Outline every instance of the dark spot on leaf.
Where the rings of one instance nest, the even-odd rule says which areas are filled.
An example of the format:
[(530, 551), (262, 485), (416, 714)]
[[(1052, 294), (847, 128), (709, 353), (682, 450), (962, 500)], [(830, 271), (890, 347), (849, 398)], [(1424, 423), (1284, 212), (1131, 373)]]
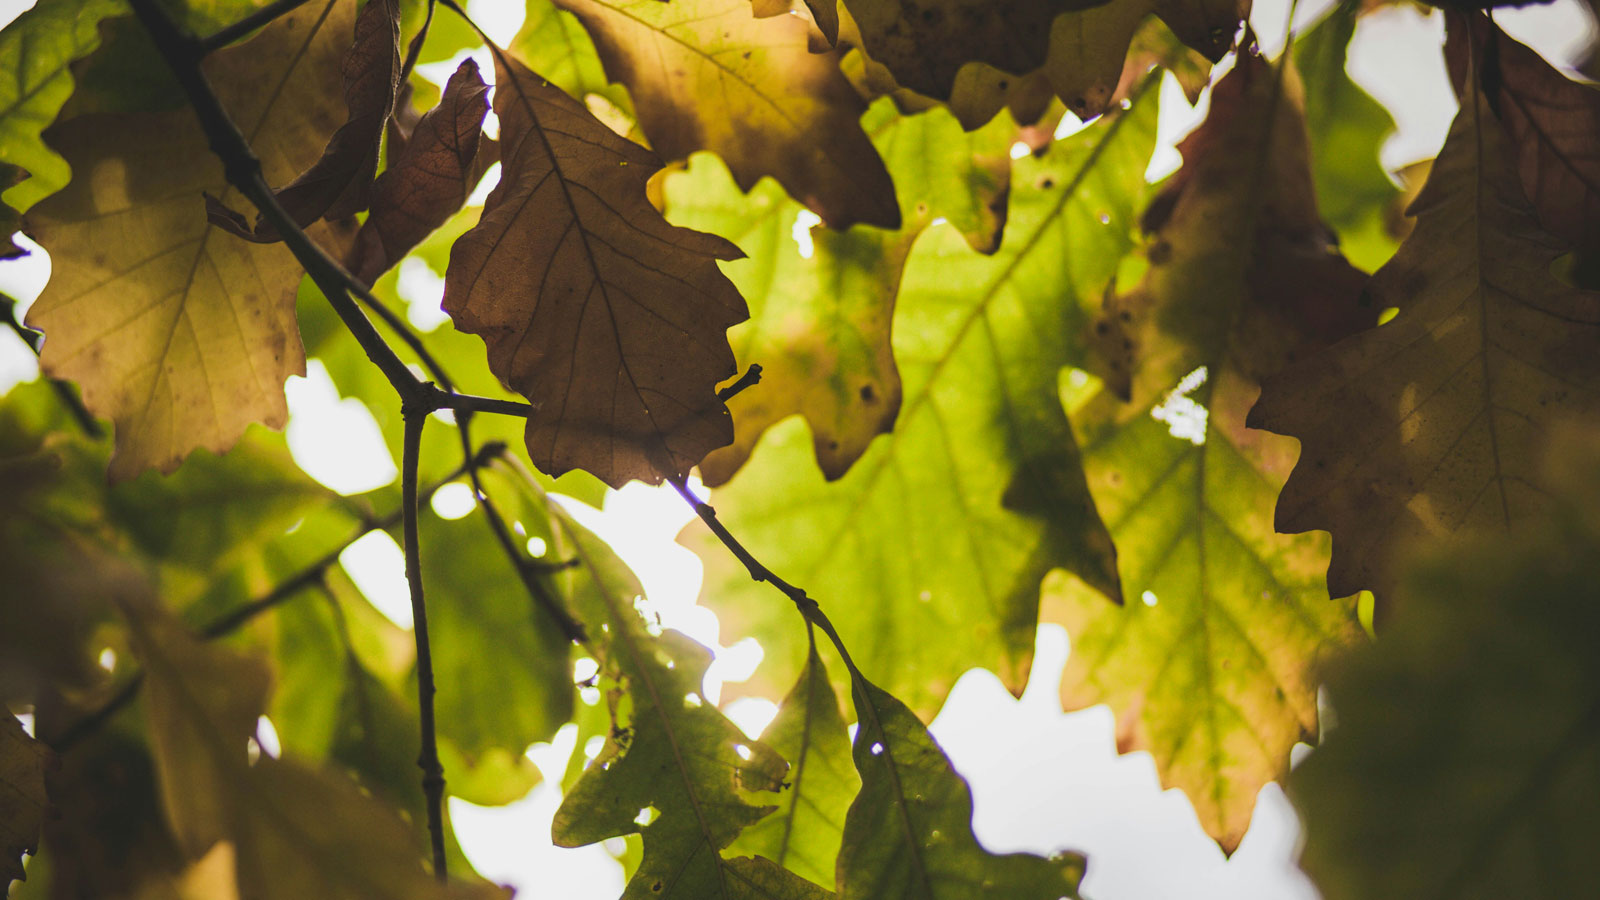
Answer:
[(1096, 321), (1095, 328), (1096, 334), (1103, 337), (1109, 333), (1110, 327), (1109, 323), (1104, 320)]
[(871, 384), (861, 386), (859, 394), (862, 401), (867, 402), (875, 402), (876, 398), (875, 392)]
[(1164, 264), (1170, 260), (1172, 255), (1172, 250), (1171, 245), (1166, 241), (1162, 240), (1156, 242), (1150, 246), (1147, 255), (1149, 260), (1152, 265), (1160, 265)]

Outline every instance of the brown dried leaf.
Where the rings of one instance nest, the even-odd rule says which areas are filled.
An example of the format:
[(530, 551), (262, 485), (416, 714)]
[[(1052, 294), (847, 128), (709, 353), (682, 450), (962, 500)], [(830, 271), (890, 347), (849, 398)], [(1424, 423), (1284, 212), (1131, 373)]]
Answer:
[(497, 51), (495, 110), (500, 120), (503, 176), (487, 200), (481, 221), (453, 245), (443, 306), (461, 330), (481, 335), (488, 346), (490, 367), (503, 382), (533, 401), (525, 437), (532, 460), (551, 476), (582, 467), (616, 488), (633, 478), (659, 483), (664, 475), (686, 472), (708, 452), (732, 441), (731, 418), (714, 389), (736, 371), (725, 329), (748, 317), (745, 303), (714, 262), (743, 255), (723, 238), (671, 226), (646, 199), (646, 182), (662, 165), (655, 155), (609, 130), (573, 99), (507, 54)]
[(10, 712), (0, 707), (0, 887), (8, 887), (11, 880), (27, 878), (20, 861), (23, 854), (36, 852), (48, 804), (45, 786), (45, 768), (51, 755), (48, 749), (25, 732), (21, 724)]
[(1582, 252), (1600, 252), (1600, 89), (1569, 79), (1528, 47), (1505, 34), (1483, 14), (1446, 10), (1447, 29), (1446, 56), (1458, 94), (1464, 93), (1469, 54), (1479, 62), (1486, 98), (1509, 137), (1514, 166), (1542, 227)]
[(486, 84), (482, 81), (475, 62), (467, 58), (449, 80), (439, 105), (421, 117), (374, 186), (370, 213), (356, 237), (348, 263), (352, 273), (369, 285), (460, 209), (482, 171), (477, 162), (483, 120), (488, 109)]
[[(287, 248), (244, 243), (207, 226), (201, 194), (211, 192), (227, 202), (232, 192), (192, 113), (186, 109), (163, 113), (112, 113), (78, 116), (49, 130), (48, 141), (69, 160), (75, 177), (68, 187), (29, 210), (26, 227), (52, 253), (53, 276), (29, 316), (29, 323), (47, 334), (41, 362), (48, 375), (78, 381), (89, 410), (113, 420), (117, 432), (110, 477), (123, 480), (151, 467), (170, 473), (196, 447), (225, 452), (252, 421), (279, 428), (286, 419), (284, 379), (303, 370), (303, 353), (294, 318), (294, 294), (302, 272)], [(205, 62), (213, 86), (245, 136), (253, 141), (269, 179), (285, 179), (313, 164), (322, 141), (341, 123), (338, 102), (325, 88), (339, 78), (340, 64), (354, 20), (355, 0), (327, 0), (305, 6), (275, 21), (246, 43), (220, 51)]]
[(1483, 94), (1474, 90), (1464, 102), (1424, 188), (1411, 208), (1416, 227), (1389, 263), (1375, 273), (1367, 289), (1371, 309), (1400, 308), (1393, 321), (1351, 337), (1267, 380), (1248, 424), (1300, 438), (1303, 453), (1279, 500), (1275, 521), (1281, 531), (1329, 530), (1334, 538), (1328, 585), (1336, 596), (1369, 587), (1383, 603), (1392, 594), (1404, 555), (1421, 538), (1464, 531), (1500, 531), (1541, 516), (1550, 507), (1550, 488), (1539, 468), (1540, 451), (1557, 423), (1600, 413), (1600, 293), (1572, 289), (1551, 274), (1551, 264), (1565, 248), (1540, 226), (1519, 182), (1514, 155)]
[(860, 223), (895, 229), (901, 221), (891, 178), (857, 120), (866, 106), (839, 70), (835, 53), (812, 54), (808, 47), (808, 26), (801, 18), (785, 15), (755, 19), (748, 0), (560, 0), (560, 5), (576, 14), (593, 36), (608, 75), (626, 84), (635, 100), (641, 128), (655, 150), (668, 160), (683, 159), (696, 150), (712, 150), (725, 160), (742, 190), (749, 191), (763, 174), (772, 176), (834, 229)]
[[(393, 111), (399, 82), (399, 11), (395, 0), (368, 0), (356, 21), (354, 42), (344, 57), (341, 69), (348, 117), (330, 137), (320, 159), (288, 185), (274, 191), (279, 203), (296, 223), (304, 228), (322, 217), (335, 222), (368, 208), (384, 127)], [(282, 240), (276, 229), (259, 216), (253, 229), (243, 229), (239, 217), (213, 207), (209, 212), (212, 223), (248, 240), (266, 242)]]

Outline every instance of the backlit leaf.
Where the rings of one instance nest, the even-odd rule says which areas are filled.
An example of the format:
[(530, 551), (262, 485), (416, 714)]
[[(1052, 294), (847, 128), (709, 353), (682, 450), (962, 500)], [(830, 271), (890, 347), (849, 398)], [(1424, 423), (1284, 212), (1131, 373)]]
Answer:
[(1071, 852), (1046, 859), (1027, 853), (996, 855), (984, 850), (972, 832), (972, 801), (969, 787), (914, 713), (893, 697), (862, 678), (853, 692), (859, 725), (852, 755), (863, 785), (847, 816), (838, 866), (840, 900), (874, 900), (890, 896), (910, 900), (975, 900), (992, 897), (1044, 900), (1074, 899), (1086, 865), (1082, 856)]
[[(99, 20), (127, 13), (127, 8), (117, 0), (57, 0), (37, 4), (0, 30), (0, 124), (0, 162), (18, 167), (31, 176), (15, 187), (9, 179), (0, 184), (6, 204), (23, 212), (40, 199), (66, 185), (72, 175), (66, 160), (44, 144), (40, 133), (53, 122), (75, 86), (69, 64), (93, 51), (100, 43)], [(6, 232), (15, 231), (14, 223)]]
[(930, 0), (922, 4), (883, 0), (845, 0), (856, 23), (867, 54), (888, 68), (899, 84), (935, 99), (947, 99), (958, 70), (969, 61), (980, 61), (1003, 71), (1021, 75), (1044, 64), (1053, 22), (1058, 14), (1097, 5), (1105, 0), (1028, 0), (996, 5), (977, 0)]
[[(286, 186), (273, 191), (279, 203), (302, 229), (321, 217), (335, 222), (368, 208), (384, 129), (395, 104), (401, 62), (399, 52), (399, 11), (395, 0), (367, 0), (354, 24), (354, 42), (344, 55), (341, 68), (347, 117), (329, 139), (320, 159)], [(281, 239), (275, 228), (258, 216), (253, 230), (242, 229), (238, 213), (213, 213), (211, 222), (246, 239), (268, 241)]]
[(937, 109), (915, 116), (897, 116), (886, 99), (869, 111), (866, 125), (899, 181), (903, 226), (895, 233), (858, 225), (845, 232), (806, 225), (804, 207), (787, 197), (777, 184), (766, 180), (745, 196), (711, 157), (695, 157), (686, 174), (669, 177), (665, 190), (668, 216), (675, 223), (735, 239), (748, 256), (723, 267), (752, 306), (752, 319), (729, 332), (739, 366), (762, 365), (763, 383), (727, 401), (734, 418), (735, 443), (711, 454), (700, 466), (707, 485), (721, 485), (743, 464), (767, 428), (798, 411), (811, 425), (816, 458), (826, 477), (837, 478), (859, 457), (875, 436), (891, 429), (901, 403), (901, 387), (890, 344), (889, 324), (904, 262), (918, 236), (938, 216), (946, 217), (979, 251), (992, 252), (999, 243), (1009, 181), (1008, 150), (1015, 128), (1004, 115), (983, 130), (965, 135), (949, 113)]
[(1380, 897), (1446, 897), (1475, 900), (1513, 896), (1550, 898), (1583, 896), (1592, 891), (1600, 784), (1600, 661), (1593, 650), (1600, 628), (1593, 587), (1600, 576), (1600, 500), (1594, 434), (1556, 443), (1558, 467), (1541, 479), (1559, 497), (1542, 517), (1524, 522), (1514, 532), (1435, 549), (1422, 565), (1410, 567), (1379, 641), (1330, 668), (1327, 689), (1339, 720), (1326, 742), (1290, 776), (1287, 787), (1306, 824), (1305, 868), (1327, 900)]
[(409, 829), (399, 817), (337, 773), (321, 774), (294, 762), (265, 757), (249, 764), (245, 739), (253, 735), (271, 685), (263, 663), (219, 646), (200, 644), (157, 611), (127, 606), (134, 647), (143, 665), (154, 753), (165, 807), (181, 847), (192, 861), (203, 858), (220, 840), (230, 842), (236, 851), (240, 895), (273, 900), (312, 896), (340, 898), (424, 898), (504, 896), (496, 890), (464, 885), (444, 886), (425, 873)]
[(1469, 52), (1484, 77), (1482, 85), (1488, 103), (1509, 138), (1508, 155), (1541, 227), (1577, 251), (1600, 253), (1600, 89), (1569, 79), (1529, 47), (1508, 36), (1485, 15), (1447, 10), (1446, 54), (1458, 94), (1468, 94)]
[(1287, 773), (1293, 745), (1317, 737), (1316, 681), (1310, 670), (1323, 651), (1359, 636), (1353, 602), (1330, 600), (1324, 582), (1328, 543), (1322, 536), (1282, 537), (1272, 530), (1272, 507), (1294, 456), (1294, 442), (1243, 427), (1259, 379), (1295, 357), (1375, 321), (1377, 311), (1360, 307), (1363, 276), (1329, 248), (1313, 199), (1298, 80), (1280, 75), (1259, 57), (1246, 54), (1213, 90), (1209, 118), (1180, 147), (1186, 163), (1147, 212), (1150, 267), (1143, 283), (1128, 296), (1111, 298), (1095, 332), (1115, 339), (1108, 384), (1072, 412), (1092, 493), (1116, 543), (1126, 606), (1115, 608), (1091, 591), (1065, 589), (1055, 615), (1066, 625), (1073, 645), (1061, 689), (1066, 710), (1108, 702), (1117, 716), (1120, 751), (1149, 750), (1165, 785), (1184, 789), (1206, 831), (1230, 854), (1246, 832), (1260, 787)]
[(847, 811), (862, 784), (851, 760), (850, 738), (826, 669), (813, 647), (801, 676), (780, 706), (777, 714), (760, 738), (791, 765), (775, 801), (778, 809), (745, 830), (729, 850), (764, 857), (817, 884), (833, 884)]
[(444, 305), (460, 330), (480, 335), (489, 347), (489, 366), (504, 382), (537, 405), (524, 435), (534, 464), (553, 476), (581, 467), (616, 488), (633, 478), (659, 483), (663, 475), (686, 470), (732, 437), (730, 419), (714, 388), (735, 373), (725, 330), (748, 315), (741, 297), (716, 267), (715, 260), (737, 258), (739, 250), (723, 239), (670, 226), (646, 200), (645, 183), (661, 164), (653, 154), (608, 130), (574, 100), (504, 53), (496, 53), (495, 110), (501, 125), (503, 176), (487, 200), (481, 221), (452, 247)]
[(13, 879), (26, 879), (20, 857), (37, 852), (40, 834), (49, 806), (45, 783), (45, 770), (51, 755), (46, 747), (25, 732), (21, 723), (9, 711), (0, 709), (0, 883), (8, 887)]
[[(116, 423), (117, 448), (109, 468), (114, 479), (126, 479), (150, 467), (169, 473), (197, 446), (222, 453), (252, 421), (279, 427), (285, 422), (284, 379), (303, 370), (303, 354), (293, 317), (293, 296), (301, 271), (287, 248), (253, 245), (206, 226), (203, 191), (230, 198), (221, 164), (214, 158), (190, 110), (165, 113), (85, 115), (57, 125), (46, 137), (78, 173), (68, 188), (28, 211), (28, 229), (51, 253), (54, 273), (28, 319), (48, 336), (40, 363), (49, 374), (78, 382), (88, 408)], [(208, 57), (206, 71), (229, 111), (260, 152), (269, 180), (285, 180), (314, 162), (323, 139), (337, 126), (340, 114), (326, 88), (336, 81), (354, 14), (354, 0), (326, 0), (281, 17), (252, 40)]]
[(352, 273), (369, 285), (460, 210), (481, 173), (478, 161), (482, 122), (488, 110), (487, 91), (474, 61), (465, 59), (446, 85), (440, 105), (421, 116), (400, 152), (392, 153), (387, 168), (372, 187), (371, 212), (358, 231), (350, 256)]
[(773, 806), (757, 805), (759, 793), (779, 790), (789, 765), (764, 743), (750, 740), (701, 694), (701, 683), (712, 655), (702, 646), (677, 631), (652, 633), (634, 606), (642, 591), (633, 575), (605, 546), (553, 504), (547, 506), (557, 553), (578, 560), (563, 580), (575, 611), (588, 624), (607, 683), (626, 693), (605, 748), (567, 793), (551, 826), (556, 845), (572, 847), (631, 833), (643, 834), (643, 859), (629, 881), (623, 898), (822, 900), (833, 895), (763, 858), (723, 858), (722, 852), (744, 828), (772, 812)]
[[(958, 676), (972, 666), (990, 667), (1016, 692), (1025, 684), (1034, 644), (1040, 582), (1054, 568), (1069, 568), (1112, 596), (1118, 596), (1113, 550), (1086, 491), (1074, 439), (1058, 398), (1061, 366), (1082, 353), (1081, 333), (1131, 239), (1156, 123), (1155, 91), (1145, 90), (1132, 108), (1014, 164), (1006, 235), (995, 255), (977, 255), (954, 228), (930, 228), (908, 257), (895, 313), (893, 344), (905, 391), (895, 431), (878, 437), (844, 477), (829, 483), (811, 462), (813, 440), (793, 418), (769, 430), (746, 467), (711, 499), (721, 517), (762, 562), (819, 598), (861, 666), (884, 674), (886, 685), (920, 714), (931, 717)], [(693, 522), (679, 539), (697, 551), (706, 565), (703, 596), (731, 635), (760, 634), (766, 661), (744, 689), (775, 697), (785, 691), (804, 665), (808, 644), (792, 623), (793, 611), (774, 601), (698, 524)]]
[(895, 229), (900, 223), (893, 182), (857, 121), (865, 106), (839, 71), (834, 54), (812, 54), (807, 47), (807, 25), (791, 15), (755, 19), (748, 0), (560, 0), (560, 5), (576, 14), (593, 35), (608, 74), (628, 87), (636, 103), (641, 127), (655, 150), (668, 160), (683, 159), (695, 150), (708, 149), (724, 158), (742, 190), (750, 190), (761, 176), (770, 175), (836, 229), (862, 222)]
[(1318, 208), (1326, 221), (1339, 235), (1340, 251), (1357, 266), (1370, 271), (1386, 262), (1397, 244), (1389, 229), (1401, 210), (1400, 191), (1390, 180), (1379, 163), (1379, 149), (1396, 127), (1390, 114), (1346, 74), (1347, 49), (1354, 32), (1360, 5), (1354, 0), (1345, 0), (1335, 7), (1323, 22), (1295, 42), (1294, 59), (1306, 82), (1305, 116), (1308, 133), (1316, 137), (1311, 153)]
[(1463, 104), (1423, 191), (1410, 209), (1416, 228), (1366, 289), (1373, 309), (1400, 308), (1394, 320), (1303, 361), (1266, 383), (1249, 423), (1301, 439), (1302, 455), (1279, 500), (1276, 522), (1281, 531), (1327, 530), (1334, 535), (1328, 587), (1337, 595), (1369, 587), (1384, 605), (1397, 577), (1398, 562), (1417, 539), (1467, 528), (1504, 527), (1541, 515), (1550, 498), (1537, 467), (1537, 453), (1554, 421), (1600, 412), (1600, 294), (1573, 289), (1556, 280), (1548, 267), (1565, 248), (1540, 227), (1519, 183), (1505, 139), (1481, 93)]

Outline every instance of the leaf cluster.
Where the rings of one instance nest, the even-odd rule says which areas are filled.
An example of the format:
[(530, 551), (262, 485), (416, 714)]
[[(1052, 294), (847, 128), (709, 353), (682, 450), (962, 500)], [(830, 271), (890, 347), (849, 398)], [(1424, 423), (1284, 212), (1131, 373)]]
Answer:
[[(1445, 54), (1461, 108), (1409, 207), (1376, 157), (1392, 121), (1343, 71), (1363, 5), (1348, 1), (1267, 60), (1233, 0), (528, 0), (522, 29), (501, 47), (451, 0), (48, 0), (0, 30), (0, 231), (22, 231), (50, 253), (51, 278), (24, 317), (3, 297), (6, 323), (36, 350), (45, 379), (0, 397), (0, 876), (23, 897), (504, 897), (471, 869), (450, 831), (444, 798), (504, 805), (547, 777), (524, 751), (576, 726), (550, 840), (567, 848), (628, 836), (626, 898), (1076, 898), (1086, 858), (990, 853), (973, 835), (971, 790), (925, 727), (964, 670), (986, 666), (1020, 694), (1040, 621), (1066, 625), (1073, 648), (1059, 691), (1064, 709), (1111, 705), (1121, 752), (1147, 751), (1226, 854), (1239, 846), (1261, 787), (1284, 778), (1308, 818), (1307, 869), (1332, 896), (1575, 894), (1595, 820), (1593, 654), (1585, 655), (1592, 443), (1549, 444), (1600, 419), (1600, 92), (1559, 72), (1477, 10), (1448, 9)], [(705, 564), (702, 598), (731, 637), (757, 637), (767, 658), (738, 692), (782, 701), (762, 735), (741, 732), (703, 686), (713, 652), (652, 619), (642, 582), (573, 512), (632, 480), (670, 484), (698, 515), (679, 537)], [(378, 424), (401, 483), (343, 496), (306, 475), (285, 442), (286, 380), (315, 359)], [(1210, 103), (1171, 177), (1147, 183), (1164, 77)], [(344, 570), (352, 547), (402, 544), (411, 617), (382, 613)], [(1290, 751), (1323, 738), (1325, 679), (1343, 724), (1293, 776)], [(448, 519), (428, 499), (445, 488), (471, 497), (471, 511)], [(426, 305), (449, 324), (412, 325)]]

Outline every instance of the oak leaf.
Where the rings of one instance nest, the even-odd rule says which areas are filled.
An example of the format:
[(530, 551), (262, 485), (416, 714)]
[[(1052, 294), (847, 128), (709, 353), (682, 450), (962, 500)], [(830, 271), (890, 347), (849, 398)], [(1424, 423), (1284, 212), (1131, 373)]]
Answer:
[[(1045, 63), (1053, 22), (1059, 14), (1099, 5), (1107, 0), (1027, 0), (997, 5), (978, 0), (925, 0), (921, 3), (900, 0), (836, 0), (846, 3), (858, 28), (863, 48), (871, 57), (889, 69), (899, 84), (934, 99), (948, 99), (959, 68), (974, 60), (1017, 76), (1033, 70)], [(812, 8), (832, 4), (835, 0), (811, 4)], [(830, 16), (837, 22), (837, 10)]]
[(461, 330), (480, 335), (488, 346), (490, 367), (501, 380), (536, 404), (524, 436), (533, 462), (552, 477), (581, 467), (616, 488), (633, 478), (654, 482), (695, 465), (707, 452), (732, 440), (731, 421), (714, 388), (735, 372), (725, 330), (748, 315), (742, 298), (717, 268), (715, 260), (737, 258), (741, 251), (722, 238), (671, 226), (646, 199), (645, 183), (661, 166), (655, 155), (602, 126), (582, 105), (502, 51), (496, 53), (495, 111), (500, 119), (503, 171), (478, 224), (458, 240), (451, 251), (443, 306)]
[(1117, 714), (1119, 750), (1151, 752), (1164, 785), (1185, 789), (1205, 830), (1230, 854), (1243, 839), (1261, 786), (1287, 773), (1294, 744), (1315, 741), (1319, 728), (1313, 665), (1328, 651), (1360, 636), (1353, 602), (1330, 600), (1324, 584), (1328, 542), (1321, 535), (1290, 537), (1273, 533), (1272, 507), (1295, 454), (1293, 441), (1250, 430), (1243, 424), (1260, 379), (1295, 358), (1376, 320), (1360, 303), (1364, 277), (1333, 250), (1316, 212), (1297, 79), (1246, 53), (1213, 89), (1209, 118), (1180, 145), (1185, 164), (1145, 213), (1150, 266), (1143, 282), (1127, 296), (1112, 296), (1095, 330), (1110, 361), (1105, 386), (1073, 401), (1070, 413), (1083, 452), (1088, 483), (1115, 542), (1127, 604), (1117, 609), (1090, 591), (1062, 584), (1045, 603), (1047, 617), (1066, 625), (1073, 644), (1060, 692), (1069, 711), (1107, 702)]
[(1004, 116), (980, 131), (965, 135), (947, 111), (937, 109), (913, 116), (896, 116), (889, 100), (879, 100), (863, 120), (899, 183), (903, 226), (895, 233), (860, 225), (843, 232), (805, 224), (804, 208), (769, 179), (743, 195), (723, 168), (710, 156), (694, 157), (686, 173), (666, 179), (666, 214), (674, 223), (731, 237), (748, 255), (723, 267), (751, 305), (752, 318), (729, 332), (739, 366), (762, 365), (764, 382), (728, 400), (735, 427), (735, 443), (712, 453), (700, 465), (702, 478), (713, 487), (726, 482), (745, 462), (767, 428), (799, 411), (811, 425), (816, 458), (826, 478), (837, 479), (859, 458), (874, 437), (892, 428), (901, 403), (901, 386), (890, 343), (890, 323), (905, 261), (915, 241), (937, 217), (944, 217), (980, 252), (991, 253), (998, 247), (1009, 185), (1009, 148), (1016, 129)]
[(147, 605), (126, 604), (132, 646), (143, 665), (151, 742), (164, 806), (178, 844), (189, 860), (202, 860), (220, 842), (230, 842), (236, 853), (240, 895), (275, 900), (312, 896), (343, 898), (394, 897), (408, 900), (505, 897), (504, 893), (486, 885), (440, 884), (424, 872), (410, 830), (400, 817), (337, 772), (320, 773), (294, 761), (264, 757), (251, 764), (245, 750), (267, 701), (272, 679), (265, 662), (218, 645), (200, 643), (167, 614)]
[(875, 900), (890, 897), (912, 900), (976, 900), (991, 897), (1043, 900), (1075, 898), (1086, 867), (1082, 854), (1063, 853), (1047, 859), (1027, 853), (993, 854), (984, 849), (973, 834), (971, 790), (917, 716), (900, 701), (859, 676), (852, 694), (859, 722), (851, 753), (863, 786), (847, 812), (837, 870), (839, 900)]
[[(42, 142), (40, 133), (52, 123), (75, 88), (70, 64), (92, 52), (100, 45), (100, 20), (123, 14), (127, 8), (116, 0), (60, 0), (35, 5), (0, 30), (0, 133), (0, 163), (18, 167), (31, 177), (0, 179), (6, 205), (24, 211), (40, 199), (66, 185), (72, 175), (66, 161)], [(5, 228), (4, 243), (16, 229), (14, 218)]]
[(790, 763), (784, 787), (776, 796), (777, 810), (744, 830), (729, 851), (764, 857), (817, 884), (833, 884), (847, 812), (862, 783), (851, 761), (850, 737), (826, 668), (813, 646), (800, 677), (759, 739)]
[(1334, 535), (1328, 587), (1337, 595), (1371, 588), (1383, 607), (1396, 583), (1398, 562), (1420, 537), (1485, 528), (1502, 529), (1541, 515), (1550, 498), (1537, 465), (1537, 452), (1556, 421), (1600, 413), (1600, 294), (1567, 287), (1549, 269), (1565, 246), (1542, 228), (1519, 183), (1510, 150), (1484, 93), (1474, 89), (1465, 99), (1426, 184), (1410, 209), (1416, 227), (1390, 262), (1374, 275), (1366, 291), (1371, 309), (1400, 308), (1393, 321), (1350, 338), (1267, 381), (1249, 424), (1301, 439), (1302, 455), (1278, 502), (1276, 527), (1289, 533), (1324, 528)]
[(373, 185), (371, 211), (358, 232), (350, 254), (350, 272), (369, 285), (460, 209), (482, 173), (478, 158), (483, 119), (488, 110), (488, 86), (482, 81), (475, 62), (465, 59), (446, 85), (439, 105), (422, 116), (397, 153), (391, 145), (392, 159)]
[[(828, 482), (813, 462), (814, 440), (794, 417), (769, 429), (746, 465), (710, 499), (720, 516), (760, 560), (819, 599), (863, 668), (882, 673), (883, 686), (924, 716), (932, 717), (961, 673), (974, 666), (991, 667), (1009, 688), (1020, 693), (1031, 664), (1041, 582), (1054, 567), (1071, 569), (1112, 597), (1119, 596), (1114, 549), (1088, 494), (1075, 441), (1060, 400), (1060, 369), (1084, 351), (1082, 338), (1102, 290), (1129, 250), (1155, 133), (1157, 100), (1148, 78), (1131, 108), (1013, 164), (1006, 234), (994, 255), (977, 254), (954, 227), (927, 229), (906, 261), (893, 322), (893, 351), (905, 387), (895, 430), (875, 438), (860, 459), (839, 479)], [(732, 635), (761, 634), (766, 659), (749, 682), (727, 688), (779, 698), (803, 668), (809, 644), (793, 625), (793, 610), (772, 602), (701, 525), (693, 521), (679, 536), (706, 564), (702, 598)]]
[(1305, 824), (1304, 869), (1327, 900), (1381, 897), (1444, 897), (1479, 900), (1510, 896), (1577, 897), (1592, 893), (1600, 822), (1593, 813), (1600, 800), (1600, 657), (1593, 652), (1600, 630), (1594, 587), (1600, 577), (1599, 446), (1591, 426), (1557, 436), (1540, 481), (1553, 487), (1548, 513), (1515, 532), (1437, 544), (1407, 567), (1394, 613), (1377, 642), (1331, 665), (1325, 673), (1329, 701), (1338, 711), (1338, 727), (1290, 776), (1285, 786)]
[(1458, 96), (1472, 93), (1468, 80), (1469, 56), (1477, 61), (1486, 100), (1509, 139), (1509, 155), (1542, 229), (1561, 239), (1574, 250), (1589, 254), (1600, 253), (1600, 89), (1569, 79), (1529, 47), (1508, 36), (1484, 14), (1447, 9), (1446, 55)]
[(832, 227), (842, 229), (859, 222), (897, 229), (901, 221), (894, 186), (884, 165), (857, 121), (865, 106), (838, 68), (835, 54), (809, 52), (806, 23), (791, 15), (754, 18), (748, 0), (560, 0), (560, 5), (576, 14), (592, 34), (608, 74), (628, 87), (637, 103), (640, 126), (655, 150), (670, 161), (705, 148), (723, 157), (742, 190), (750, 190), (762, 175), (770, 175)]
[(45, 769), (51, 757), (50, 750), (25, 732), (21, 723), (7, 710), (0, 710), (0, 884), (8, 887), (13, 879), (27, 879), (20, 858), (36, 852), (49, 804), (45, 783)]
[[(28, 211), (26, 227), (52, 253), (53, 275), (28, 317), (47, 336), (40, 364), (52, 376), (77, 381), (89, 410), (114, 420), (117, 441), (109, 472), (116, 481), (151, 467), (171, 473), (195, 447), (225, 451), (252, 421), (279, 428), (285, 421), (284, 379), (303, 372), (303, 353), (294, 320), (294, 293), (302, 272), (286, 248), (245, 243), (207, 226), (202, 195), (232, 196), (222, 170), (190, 110), (155, 114), (95, 114), (74, 118), (52, 128), (45, 136), (78, 173), (69, 186)], [(252, 40), (208, 57), (205, 69), (230, 114), (256, 146), (269, 179), (284, 179), (314, 163), (317, 147), (338, 124), (339, 113), (325, 87), (335, 81), (354, 15), (354, 0), (329, 0), (297, 9), (264, 29)]]
[(644, 594), (638, 580), (613, 552), (543, 493), (533, 488), (548, 523), (555, 553), (576, 563), (554, 579), (576, 615), (591, 626), (601, 679), (612, 698), (612, 726), (606, 744), (567, 793), (552, 822), (552, 836), (557, 846), (574, 847), (630, 833), (642, 834), (643, 855), (624, 892), (624, 900), (826, 900), (833, 895), (763, 857), (726, 857), (723, 852), (741, 831), (773, 811), (763, 797), (780, 790), (790, 766), (771, 747), (748, 738), (703, 696), (701, 683), (712, 658), (708, 650), (680, 632), (649, 627), (634, 604)]
[[(378, 161), (381, 139), (395, 105), (399, 82), (399, 10), (395, 0), (368, 0), (354, 23), (354, 41), (341, 62), (347, 118), (330, 137), (318, 162), (273, 194), (285, 211), (302, 229), (321, 217), (334, 222), (367, 209)], [(242, 218), (231, 210), (212, 207), (211, 223), (254, 242), (282, 240), (276, 229), (259, 215), (253, 229), (242, 228)]]

